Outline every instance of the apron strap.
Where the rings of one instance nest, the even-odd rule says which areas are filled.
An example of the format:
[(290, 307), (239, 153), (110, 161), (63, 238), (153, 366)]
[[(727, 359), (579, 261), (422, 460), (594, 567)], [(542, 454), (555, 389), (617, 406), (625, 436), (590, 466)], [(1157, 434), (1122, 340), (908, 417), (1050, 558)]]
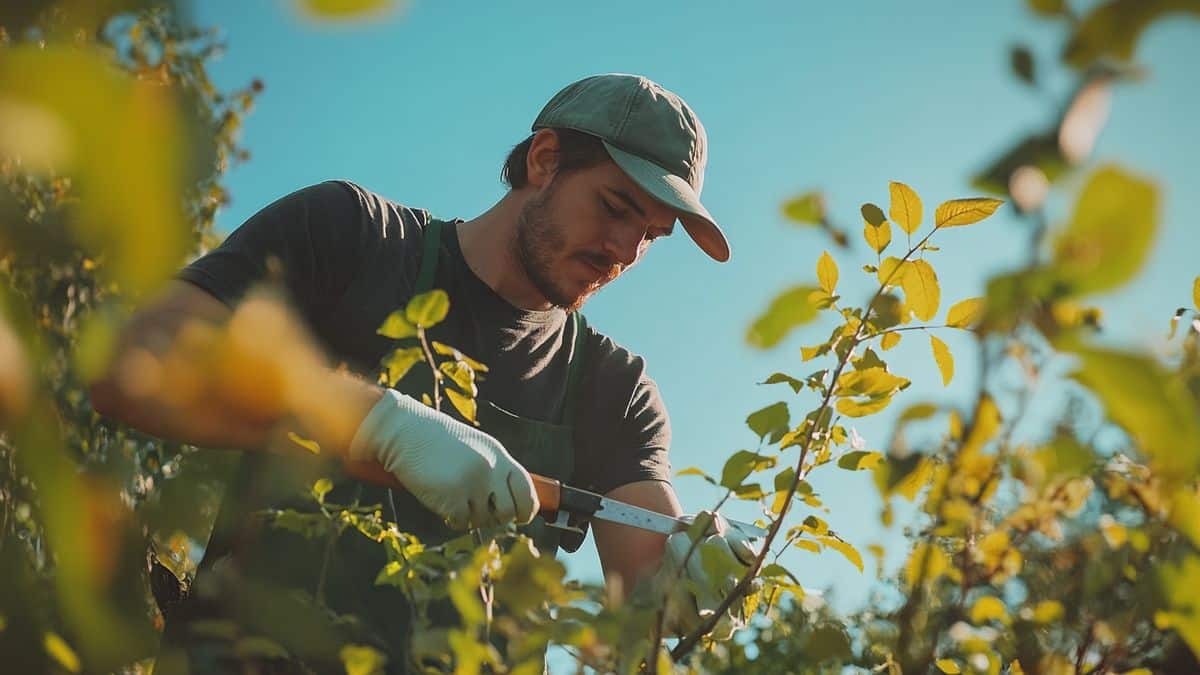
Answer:
[(571, 314), (575, 331), (575, 337), (563, 405), (563, 411), (561, 423), (568, 426), (574, 423), (580, 384), (586, 364), (587, 344), (587, 321), (581, 313), (576, 311)]
[(435, 274), (438, 263), (438, 255), (441, 241), (442, 221), (432, 218), (425, 228), (422, 256), (415, 286), (414, 296), (427, 292), (432, 289), (435, 278)]

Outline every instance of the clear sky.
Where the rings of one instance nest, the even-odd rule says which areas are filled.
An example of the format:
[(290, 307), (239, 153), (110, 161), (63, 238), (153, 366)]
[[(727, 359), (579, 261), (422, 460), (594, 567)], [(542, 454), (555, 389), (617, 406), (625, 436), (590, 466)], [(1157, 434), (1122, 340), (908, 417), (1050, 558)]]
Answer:
[[(193, 7), (197, 24), (223, 26), (229, 49), (211, 68), (218, 86), (232, 89), (260, 77), (267, 87), (246, 123), (244, 139), (254, 158), (227, 177), (234, 201), (217, 219), (224, 233), (279, 196), (324, 179), (348, 178), (401, 203), (429, 209), (440, 217), (475, 217), (504, 194), (498, 177), (501, 161), (551, 95), (571, 81), (600, 72), (642, 73), (684, 97), (705, 123), (711, 144), (703, 199), (731, 238), (733, 260), (722, 266), (707, 259), (682, 232), (654, 246), (644, 261), (594, 298), (585, 309), (591, 323), (645, 357), (672, 414), (674, 469), (697, 465), (718, 475), (724, 456), (757, 443), (743, 422), (748, 413), (781, 399), (789, 390), (755, 385), (777, 369), (803, 376), (817, 368), (800, 362), (799, 347), (828, 337), (826, 324), (810, 325), (770, 352), (754, 352), (742, 341), (747, 324), (788, 284), (815, 281), (815, 260), (831, 244), (821, 233), (788, 226), (778, 212), (781, 201), (810, 187), (826, 190), (833, 217), (849, 230), (857, 246), (849, 253), (836, 250), (845, 301), (863, 303), (869, 290), (860, 266), (869, 261), (857, 207), (866, 200), (886, 206), (888, 180), (902, 180), (922, 194), (928, 215), (941, 200), (972, 195), (967, 178), (1020, 135), (1049, 125), (1069, 84), (1055, 61), (1063, 25), (1035, 19), (1019, 0), (966, 3), (945, 0), (745, 3), (620, 0), (552, 3), (419, 0), (375, 23), (334, 26), (306, 21), (288, 1), (204, 0)], [(1106, 339), (1158, 350), (1174, 309), (1189, 302), (1191, 281), (1200, 271), (1200, 169), (1200, 89), (1194, 67), (1200, 60), (1200, 22), (1177, 17), (1149, 30), (1137, 55), (1152, 68), (1148, 81), (1119, 88), (1093, 161), (1118, 160), (1164, 187), (1161, 227), (1150, 262), (1137, 282), (1097, 301), (1107, 314)], [(879, 502), (868, 476), (831, 468), (814, 475), (814, 487), (831, 509), (830, 525), (865, 552), (867, 576), (833, 553), (793, 552), (787, 561), (808, 588), (832, 590), (843, 609), (865, 601), (873, 567), (864, 545), (887, 543), (889, 567), (904, 558), (903, 539), (878, 525)], [(930, 257), (942, 282), (942, 306), (981, 293), (987, 276), (1019, 264), (1026, 230), (1008, 207), (983, 224), (939, 234), (943, 251)], [(967, 335), (942, 334), (958, 359), (956, 380), (943, 389), (924, 337), (912, 332), (888, 358), (892, 370), (915, 381), (888, 412), (856, 426), (872, 450), (885, 447), (894, 413), (918, 400), (965, 402), (974, 390), (972, 343)], [(1008, 73), (1008, 47), (1017, 42), (1029, 43), (1048, 78), (1040, 91), (1024, 86)], [(717, 493), (696, 477), (675, 481), (686, 510), (713, 505)], [(566, 561), (573, 574), (598, 581), (601, 571), (590, 543)], [(794, 417), (813, 405), (812, 398), (790, 398)], [(754, 509), (742, 503), (726, 512), (752, 518)], [(1055, 203), (1054, 220), (1064, 219), (1067, 203)]]

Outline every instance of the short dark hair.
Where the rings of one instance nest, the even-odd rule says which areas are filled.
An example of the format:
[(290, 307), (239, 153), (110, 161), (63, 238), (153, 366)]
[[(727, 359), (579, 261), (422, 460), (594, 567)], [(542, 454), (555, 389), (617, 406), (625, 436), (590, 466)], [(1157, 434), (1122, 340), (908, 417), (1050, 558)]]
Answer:
[[(556, 176), (560, 176), (573, 171), (590, 168), (612, 160), (599, 137), (572, 129), (560, 128), (552, 128), (559, 140), (559, 159)], [(534, 135), (532, 134), (511, 150), (502, 168), (501, 181), (514, 189), (522, 188), (528, 183), (527, 166), (527, 157)]]

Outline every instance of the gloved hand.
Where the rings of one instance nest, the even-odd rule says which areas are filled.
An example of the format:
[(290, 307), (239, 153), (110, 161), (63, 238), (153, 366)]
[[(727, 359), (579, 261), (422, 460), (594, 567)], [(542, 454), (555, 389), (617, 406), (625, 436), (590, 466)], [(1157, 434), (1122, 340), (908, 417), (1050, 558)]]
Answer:
[[(656, 585), (666, 596), (664, 623), (667, 630), (680, 636), (693, 632), (712, 614), (752, 564), (758, 553), (744, 534), (729, 524), (721, 515), (711, 511), (702, 511), (694, 516), (684, 516), (691, 522), (701, 519), (709, 520), (709, 524), (689, 557), (687, 552), (693, 547), (688, 532), (677, 532), (668, 536), (662, 562), (656, 577)], [(728, 640), (737, 629), (747, 624), (741, 600), (732, 603), (708, 635), (716, 640)]]
[(378, 461), (428, 508), (443, 517), (455, 529), (501, 525), (513, 521), (522, 524), (530, 522), (538, 512), (539, 503), (530, 474), (513, 459), (498, 440), (479, 430), (454, 419), (394, 390), (388, 389), (360, 425), (349, 448), (350, 458), (356, 460), (373, 459)]

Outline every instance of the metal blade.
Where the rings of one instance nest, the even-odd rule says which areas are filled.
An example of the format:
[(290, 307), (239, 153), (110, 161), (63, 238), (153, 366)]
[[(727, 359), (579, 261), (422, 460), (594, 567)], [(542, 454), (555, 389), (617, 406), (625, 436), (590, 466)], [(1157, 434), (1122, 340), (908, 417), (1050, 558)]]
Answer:
[[(688, 529), (688, 522), (681, 518), (677, 518), (615, 500), (601, 497), (601, 507), (593, 513), (592, 517), (664, 534), (670, 534)], [(752, 524), (726, 519), (732, 527), (736, 528), (749, 537), (762, 537), (767, 534), (767, 530)]]

